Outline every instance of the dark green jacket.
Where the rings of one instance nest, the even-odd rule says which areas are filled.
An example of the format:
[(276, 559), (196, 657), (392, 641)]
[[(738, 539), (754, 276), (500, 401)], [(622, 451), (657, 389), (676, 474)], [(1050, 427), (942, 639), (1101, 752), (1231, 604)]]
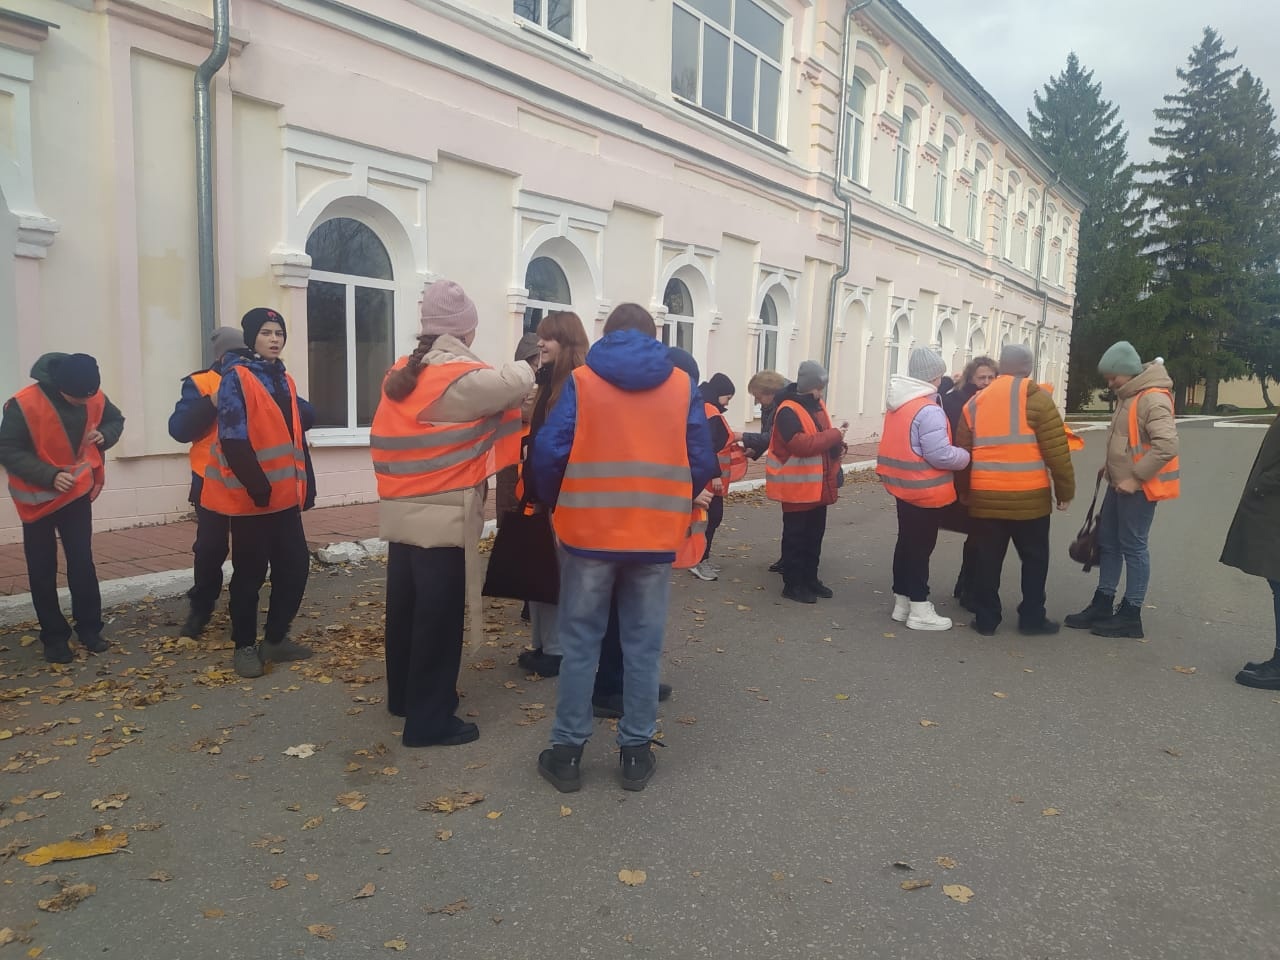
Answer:
[[(19, 405), (11, 399), (4, 404), (0, 432), (0, 465), (9, 473), (31, 484), (51, 489), (60, 468), (37, 457), (25, 418)], [(65, 429), (73, 449), (79, 449), (83, 441), (87, 418), (86, 407), (67, 402), (53, 384), (50, 369), (52, 363), (66, 356), (62, 353), (48, 353), (41, 356), (32, 367), (30, 375), (49, 398)], [(124, 419), (119, 409), (106, 399), (102, 420), (98, 428), (105, 438), (100, 447), (105, 451), (117, 443), (123, 431)]]
[(1280, 492), (1280, 417), (1276, 417), (1265, 436), (1247, 481), (1227, 536), (1220, 560), (1249, 574), (1280, 581)]
[[(1054, 501), (1069, 502), (1075, 497), (1074, 471), (1062, 419), (1050, 395), (1032, 382), (1027, 397), (1027, 423), (1036, 436), (1041, 456), (1052, 479), (1053, 488), (1052, 497), (1049, 489), (1014, 491), (970, 490), (970, 468), (954, 475), (957, 492), (967, 497), (969, 513), (972, 517), (1015, 520), (1029, 520), (1051, 515)], [(974, 438), (968, 423), (962, 415), (956, 428), (954, 444), (972, 451)]]

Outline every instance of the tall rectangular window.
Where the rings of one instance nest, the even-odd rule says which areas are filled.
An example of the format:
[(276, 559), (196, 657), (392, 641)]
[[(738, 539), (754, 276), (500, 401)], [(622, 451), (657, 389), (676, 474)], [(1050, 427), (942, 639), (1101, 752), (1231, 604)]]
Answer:
[(513, 0), (513, 10), (516, 16), (533, 23), (571, 42), (574, 37), (574, 0)]
[(982, 199), (985, 193), (985, 187), (986, 165), (981, 161), (975, 161), (974, 175), (972, 181), (968, 198), (967, 235), (970, 240), (977, 241), (981, 239), (981, 227)]
[(914, 167), (913, 158), (916, 120), (914, 115), (908, 110), (904, 110), (902, 121), (895, 149), (895, 171), (894, 198), (897, 203), (907, 207), (911, 207)]
[(935, 220), (939, 226), (950, 227), (951, 215), (951, 166), (954, 153), (954, 143), (948, 138), (944, 138), (935, 183)]
[(844, 174), (848, 179), (865, 184), (865, 177), (862, 167), (863, 144), (865, 136), (867, 87), (861, 78), (854, 76), (849, 82), (847, 97), (846, 112)]
[(777, 140), (779, 110), (781, 94), (783, 22), (756, 0), (673, 0), (671, 92), (762, 136)]

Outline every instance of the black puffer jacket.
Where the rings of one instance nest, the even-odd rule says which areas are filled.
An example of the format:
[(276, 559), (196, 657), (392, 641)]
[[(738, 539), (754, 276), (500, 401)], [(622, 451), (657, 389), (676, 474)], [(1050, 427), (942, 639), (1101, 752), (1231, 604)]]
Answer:
[(1221, 562), (1250, 574), (1280, 582), (1280, 551), (1276, 548), (1280, 540), (1280, 415), (1266, 433), (1245, 485), (1220, 558)]

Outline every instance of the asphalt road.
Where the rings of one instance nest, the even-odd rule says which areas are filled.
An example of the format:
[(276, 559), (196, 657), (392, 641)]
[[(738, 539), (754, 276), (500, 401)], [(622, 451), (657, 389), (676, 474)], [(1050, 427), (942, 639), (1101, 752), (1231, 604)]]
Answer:
[[(766, 566), (776, 557), (779, 514), (760, 499), (730, 504), (717, 548), (725, 578), (709, 584), (676, 574), (664, 675), (677, 689), (665, 710), (659, 772), (643, 794), (622, 793), (608, 724), (588, 746), (583, 792), (562, 797), (534, 773), (549, 730), (555, 682), (525, 679), (513, 663), (525, 636), (513, 605), (491, 609), (488, 645), (468, 653), (461, 683), (482, 739), (461, 749), (403, 750), (381, 701), (379, 566), (314, 573), (302, 627), (324, 651), (320, 658), (249, 683), (233, 676), (221, 634), (195, 648), (173, 642), (180, 604), (144, 605), (120, 612), (111, 626), (121, 650), (56, 672), (38, 663), (21, 630), (0, 634), (0, 738), (0, 858), (0, 923), (25, 940), (0, 948), (0, 960), (40, 950), (42, 959), (284, 957), (407, 957), (931, 958), (1237, 960), (1280, 956), (1280, 757), (1275, 748), (1280, 695), (1233, 684), (1240, 663), (1269, 654), (1272, 625), (1267, 585), (1217, 564), (1218, 549), (1263, 431), (1185, 425), (1182, 500), (1159, 507), (1153, 534), (1154, 573), (1142, 644), (1065, 631), (1058, 638), (1021, 638), (1007, 625), (989, 640), (960, 625), (948, 633), (914, 633), (890, 621), (889, 561), (894, 535), (889, 499), (876, 483), (850, 483), (830, 519), (822, 574), (838, 596), (813, 608), (782, 601)], [(1065, 555), (1085, 504), (1055, 518), (1050, 615), (1084, 607), (1095, 585)], [(105, 825), (129, 835), (125, 852), (32, 867), (13, 856)], [(944, 613), (959, 561), (959, 538), (944, 534), (933, 571)], [(48, 913), (36, 905), (77, 882), (97, 888), (78, 908)], [(425, 801), (465, 791), (484, 798), (451, 814), (419, 810)], [(1075, 459), (1083, 478), (1100, 463), (1101, 433)], [(1008, 563), (1006, 597), (1016, 601), (1016, 562)], [(643, 884), (620, 883), (620, 870), (644, 871)], [(300, 743), (317, 746), (306, 759), (283, 754)], [(973, 891), (967, 903), (946, 895), (949, 884)], [(93, 809), (116, 793), (129, 795), (117, 808)]]

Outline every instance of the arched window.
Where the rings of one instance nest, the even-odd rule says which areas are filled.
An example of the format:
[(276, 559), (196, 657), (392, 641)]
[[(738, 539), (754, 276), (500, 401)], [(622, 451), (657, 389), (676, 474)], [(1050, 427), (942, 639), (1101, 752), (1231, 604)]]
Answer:
[(1061, 286), (1065, 286), (1065, 271), (1067, 255), (1070, 241), (1071, 229), (1071, 225), (1070, 221), (1064, 220), (1061, 230), (1061, 250), (1057, 265), (1056, 280), (1057, 284)]
[(891, 332), (889, 343), (889, 375), (906, 374), (906, 363), (909, 354), (904, 348), (907, 344), (909, 335), (908, 320), (905, 316), (898, 319)]
[(909, 109), (904, 109), (902, 121), (895, 149), (895, 169), (894, 198), (897, 203), (909, 207), (912, 201), (914, 165), (912, 158), (914, 149), (917, 118)]
[(768, 293), (762, 300), (759, 317), (761, 325), (758, 347), (756, 370), (776, 370), (778, 358), (779, 312), (773, 293)]
[(968, 196), (967, 225), (967, 238), (972, 241), (981, 241), (983, 199), (987, 189), (987, 163), (982, 159), (976, 159), (974, 165), (974, 174)]
[(1021, 221), (1015, 228), (1015, 250), (1012, 258), (1015, 264), (1026, 270), (1033, 270), (1035, 253), (1031, 239), (1039, 224), (1037, 215), (1038, 199), (1034, 193), (1030, 193), (1027, 198)]
[(1007, 260), (1011, 259), (1011, 254), (1013, 247), (1013, 231), (1016, 214), (1015, 206), (1016, 200), (1016, 187), (1011, 184), (1007, 189), (1004, 207), (1002, 214), (1001, 241), (1001, 256)]
[(972, 331), (969, 340), (969, 351), (970, 359), (984, 354), (986, 350), (986, 340), (985, 335), (981, 328), (977, 328)]
[(955, 155), (955, 141), (949, 136), (943, 139), (936, 177), (935, 188), (935, 220), (940, 226), (949, 227), (951, 222), (951, 212), (953, 159)]
[(550, 257), (540, 256), (532, 259), (526, 271), (525, 286), (528, 291), (528, 299), (524, 315), (523, 332), (534, 332), (542, 319), (549, 312), (572, 310), (572, 296), (568, 279), (558, 263)]
[(687, 285), (677, 278), (672, 278), (667, 284), (664, 293), (663, 301), (667, 311), (666, 319), (662, 332), (663, 343), (669, 347), (673, 346), (688, 352), (693, 352), (694, 328), (695, 320), (692, 296)]
[(846, 114), (844, 172), (844, 176), (851, 180), (866, 185), (866, 172), (863, 160), (864, 146), (866, 138), (866, 111), (868, 90), (866, 81), (855, 72), (849, 83)]
[(391, 261), (385, 246), (371, 228), (353, 218), (337, 217), (318, 224), (307, 239), (306, 252), (312, 260), (307, 295), (308, 374), (311, 404), (315, 407), (317, 428), (355, 429), (369, 427), (378, 401), (382, 377), (394, 361), (394, 318), (395, 288)]

